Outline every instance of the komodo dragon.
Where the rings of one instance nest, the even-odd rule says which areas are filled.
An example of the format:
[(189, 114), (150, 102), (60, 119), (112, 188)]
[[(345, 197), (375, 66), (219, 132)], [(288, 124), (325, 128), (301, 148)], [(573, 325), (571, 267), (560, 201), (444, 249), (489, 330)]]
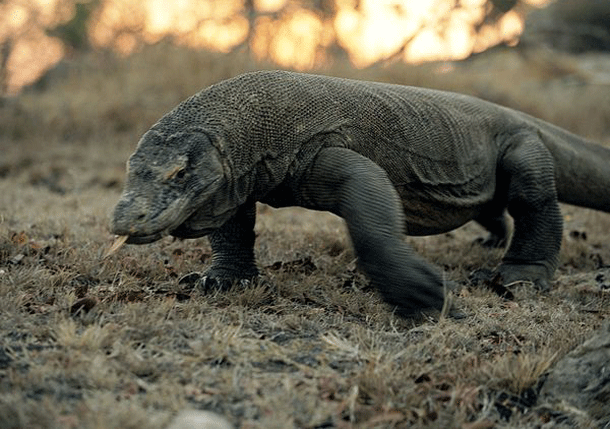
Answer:
[(115, 209), (111, 230), (134, 244), (148, 243), (169, 235), (182, 238), (209, 236), (214, 258), (203, 278), (217, 285), (258, 276), (254, 253), (255, 201), (277, 207), (294, 206), (329, 211), (345, 219), (360, 266), (387, 302), (395, 306), (398, 314), (408, 316), (426, 309), (440, 309), (445, 301), (441, 273), (412, 252), (401, 236), (444, 233), (474, 219), (490, 231), (489, 243), (504, 243), (508, 237), (504, 210), (514, 218), (514, 234), (495, 275), (506, 284), (526, 279), (545, 290), (557, 265), (562, 236), (562, 219), (558, 201), (610, 212), (610, 151), (557, 127), (514, 110), (465, 95), (420, 88), (279, 71), (261, 71), (242, 75), (215, 84), (182, 102), (145, 133), (129, 160), (125, 189)]

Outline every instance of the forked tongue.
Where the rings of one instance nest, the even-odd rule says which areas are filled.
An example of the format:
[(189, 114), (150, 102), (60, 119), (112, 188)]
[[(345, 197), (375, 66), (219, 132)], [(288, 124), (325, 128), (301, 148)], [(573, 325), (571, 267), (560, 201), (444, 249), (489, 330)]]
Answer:
[(120, 247), (122, 247), (129, 237), (128, 235), (120, 235), (122, 236), (117, 236), (114, 242), (108, 250), (104, 253), (103, 258), (104, 259), (110, 256), (116, 252)]

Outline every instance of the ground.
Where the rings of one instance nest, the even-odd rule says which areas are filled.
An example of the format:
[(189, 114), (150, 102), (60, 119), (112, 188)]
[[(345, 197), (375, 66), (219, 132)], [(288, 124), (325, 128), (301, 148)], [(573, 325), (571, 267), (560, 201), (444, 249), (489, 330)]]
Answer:
[[(243, 428), (308, 428), (439, 427), (474, 428), (587, 426), (586, 416), (548, 406), (536, 395), (547, 369), (610, 317), (610, 215), (563, 205), (565, 228), (560, 266), (549, 294), (521, 287), (509, 301), (468, 279), (475, 268), (494, 268), (503, 252), (484, 249), (475, 242), (484, 232), (473, 223), (440, 237), (406, 238), (416, 251), (444, 270), (447, 278), (464, 286), (454, 299), (466, 317), (406, 321), (392, 314), (358, 270), (342, 219), (297, 208), (278, 210), (258, 206), (257, 253), (263, 274), (260, 283), (247, 289), (205, 295), (179, 282), (182, 275), (204, 269), (211, 255), (207, 239), (181, 241), (170, 238), (146, 246), (125, 246), (106, 260), (101, 257), (113, 241), (108, 219), (123, 186), (125, 162), (141, 135), (159, 116), (200, 88), (243, 71), (271, 66), (254, 63), (242, 54), (221, 55), (186, 51), (161, 44), (122, 61), (107, 54), (91, 54), (72, 60), (45, 80), (46, 84), (0, 103), (0, 428), (163, 428), (181, 408), (213, 410)], [(411, 67), (396, 65), (357, 71), (342, 63), (323, 71), (328, 74), (426, 86), (465, 92), (524, 110), (610, 146), (610, 87), (590, 85), (571, 57), (522, 56), (511, 50), (461, 63)]]

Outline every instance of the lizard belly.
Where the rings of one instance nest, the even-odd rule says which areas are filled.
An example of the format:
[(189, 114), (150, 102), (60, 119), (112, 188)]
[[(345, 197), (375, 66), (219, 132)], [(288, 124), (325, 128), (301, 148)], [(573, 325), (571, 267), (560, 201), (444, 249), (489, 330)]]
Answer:
[(479, 211), (470, 209), (471, 210), (457, 210), (448, 212), (446, 211), (442, 212), (436, 210), (430, 211), (424, 214), (422, 213), (405, 212), (405, 234), (413, 236), (419, 236), (441, 234), (457, 228), (474, 219), (475, 215)]
[(418, 195), (411, 194), (407, 196), (404, 192), (399, 192), (402, 200), (403, 211), (405, 216), (406, 234), (415, 236), (441, 234), (457, 228), (474, 219), (479, 213), (482, 207), (488, 199), (485, 195), (480, 195), (476, 198), (432, 198), (434, 199), (423, 198)]

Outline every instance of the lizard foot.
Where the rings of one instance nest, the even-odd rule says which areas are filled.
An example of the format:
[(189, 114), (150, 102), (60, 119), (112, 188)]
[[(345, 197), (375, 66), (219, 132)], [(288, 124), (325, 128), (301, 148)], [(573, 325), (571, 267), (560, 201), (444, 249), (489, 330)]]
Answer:
[(226, 291), (237, 285), (241, 287), (247, 287), (254, 283), (259, 274), (256, 268), (242, 272), (237, 272), (232, 269), (227, 269), (220, 267), (212, 267), (202, 273), (195, 272), (187, 274), (179, 279), (179, 284), (198, 288), (205, 293), (216, 291)]
[(550, 289), (549, 275), (546, 267), (542, 265), (532, 264), (521, 264), (503, 263), (497, 268), (497, 272), (501, 277), (503, 282), (506, 287), (510, 287), (515, 284), (527, 282), (532, 283), (535, 289), (544, 292), (548, 292)]
[(502, 297), (510, 300), (514, 299), (514, 294), (512, 290), (517, 286), (527, 283), (532, 285), (537, 291), (548, 292), (550, 289), (549, 278), (546, 267), (539, 265), (502, 263), (496, 270), (482, 269), (474, 271), (469, 277), (470, 283), (479, 284), (483, 284)]

